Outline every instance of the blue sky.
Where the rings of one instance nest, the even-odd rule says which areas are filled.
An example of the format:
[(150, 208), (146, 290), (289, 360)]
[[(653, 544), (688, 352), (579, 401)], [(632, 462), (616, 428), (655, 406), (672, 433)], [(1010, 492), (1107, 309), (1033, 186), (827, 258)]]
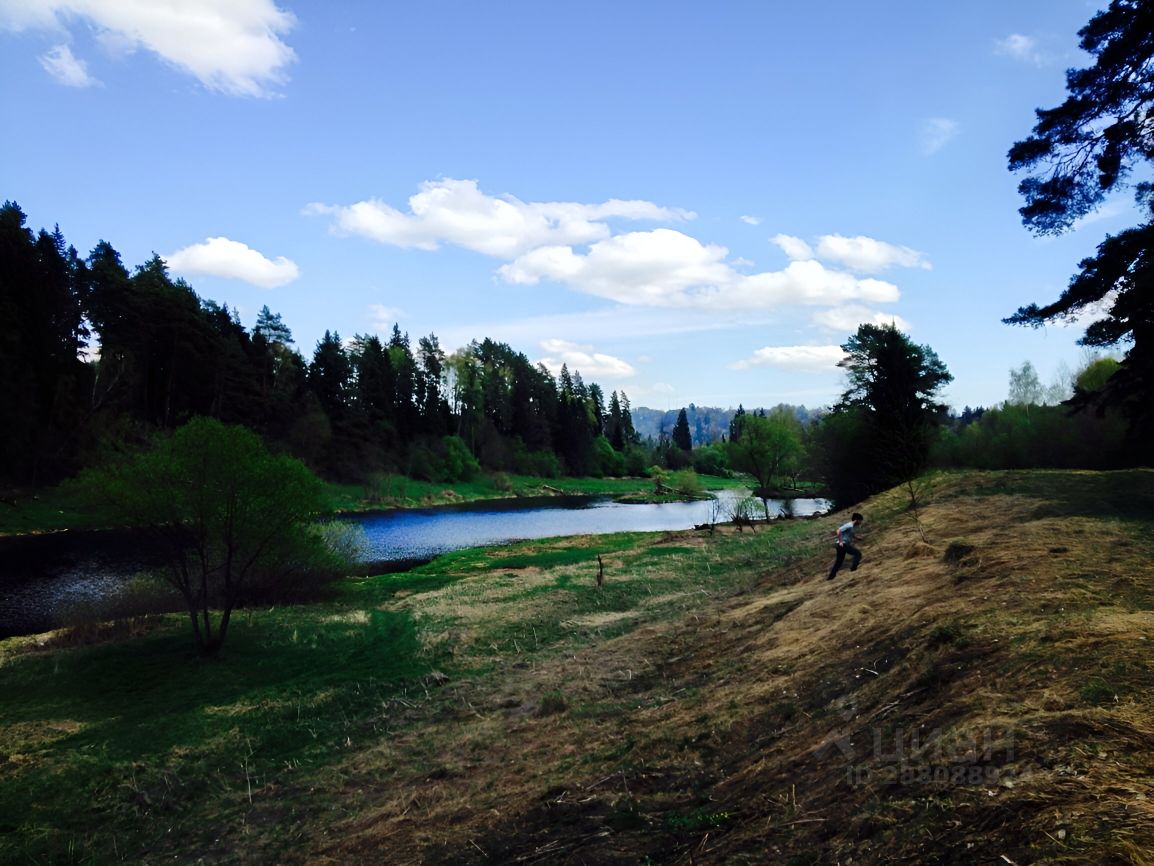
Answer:
[(943, 395), (951, 405), (994, 405), (1006, 397), (1009, 370), (1029, 359), (1045, 382), (1084, 363), (1079, 327), (1010, 328), (999, 321), (1025, 303), (1052, 301), (1104, 236), (1136, 221), (1125, 192), (1065, 237), (1035, 239), (1019, 223), (1016, 178), (1005, 169), (1007, 148), (1031, 131), (1035, 110), (1064, 99), (1064, 69), (1088, 64), (1075, 35), (1099, 6), (1082, 0), (974, 0), (968, 3), (884, 2), (444, 2), (400, 3), (245, 0), (0, 0), (0, 197), (19, 202), (34, 229), (58, 223), (66, 239), (85, 254), (105, 238), (132, 268), (158, 253), (204, 297), (236, 307), (250, 329), (262, 304), (282, 314), (307, 358), (326, 328), (350, 337), (400, 327), (415, 339), (434, 332), (447, 352), (488, 336), (558, 369), (563, 361), (608, 391), (624, 389), (635, 406), (831, 404), (845, 387), (838, 349), (862, 322), (894, 322), (916, 342), (931, 346), (956, 378)]

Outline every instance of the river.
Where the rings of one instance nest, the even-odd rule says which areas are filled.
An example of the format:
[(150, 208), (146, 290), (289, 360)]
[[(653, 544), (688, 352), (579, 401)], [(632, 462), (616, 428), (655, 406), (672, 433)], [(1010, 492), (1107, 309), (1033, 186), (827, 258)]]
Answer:
[[(406, 509), (345, 515), (340, 519), (363, 529), (362, 560), (377, 570), (397, 569), (457, 549), (497, 545), (526, 539), (633, 531), (671, 531), (726, 518), (728, 502), (746, 495), (745, 491), (715, 491), (722, 503), (717, 516), (713, 500), (656, 504), (622, 504), (603, 496), (546, 497), (538, 499), (509, 499), (423, 509)], [(111, 606), (136, 574), (157, 568), (160, 560), (141, 547), (134, 534), (123, 532), (66, 532), (47, 535), (0, 538), (0, 638), (40, 632), (67, 622), (93, 617)], [(807, 516), (827, 511), (830, 503), (820, 499), (792, 500), (794, 515)], [(784, 504), (770, 499), (771, 515)]]

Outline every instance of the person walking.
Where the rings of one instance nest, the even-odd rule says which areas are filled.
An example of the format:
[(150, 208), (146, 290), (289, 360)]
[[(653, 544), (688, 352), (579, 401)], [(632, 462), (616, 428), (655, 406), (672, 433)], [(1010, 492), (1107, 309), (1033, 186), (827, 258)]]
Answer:
[(853, 573), (858, 567), (862, 558), (862, 553), (853, 543), (856, 531), (865, 519), (862, 514), (854, 512), (850, 521), (843, 524), (836, 531), (836, 558), (828, 573), (827, 579), (832, 581), (843, 564), (847, 553), (852, 556), (852, 562), (849, 570)]

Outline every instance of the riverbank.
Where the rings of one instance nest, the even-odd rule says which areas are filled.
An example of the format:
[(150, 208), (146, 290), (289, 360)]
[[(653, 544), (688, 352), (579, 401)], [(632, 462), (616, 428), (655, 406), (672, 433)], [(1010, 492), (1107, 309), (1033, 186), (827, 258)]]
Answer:
[(1143, 542), (1154, 532), (1154, 471), (966, 473), (927, 478), (916, 512), (901, 489), (855, 506), (866, 514), (862, 569), (827, 583), (829, 529), (840, 520), (783, 521), (752, 533), (694, 531), (589, 537), (451, 554), (409, 574), (351, 579), (332, 603), (240, 613), (224, 659), (197, 661), (181, 617), (157, 617), (0, 643), (0, 693), (21, 696), (0, 706), (0, 862), (364, 862), (474, 864), (501, 862), (889, 863), (1149, 863), (1147, 840), (1154, 837), (1154, 678), (1147, 659), (1154, 632), (1154, 577)]

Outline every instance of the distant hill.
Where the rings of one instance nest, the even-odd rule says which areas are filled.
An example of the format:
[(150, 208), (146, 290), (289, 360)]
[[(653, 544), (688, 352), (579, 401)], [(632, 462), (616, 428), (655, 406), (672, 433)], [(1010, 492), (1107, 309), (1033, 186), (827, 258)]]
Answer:
[[(728, 437), (730, 424), (738, 409), (697, 406), (691, 403), (685, 407), (694, 446), (706, 445)], [(668, 436), (672, 431), (681, 407), (665, 410), (637, 407), (631, 409), (634, 427), (642, 439), (658, 440), (663, 432)], [(825, 412), (821, 409), (810, 410), (803, 406), (777, 404), (794, 412), (803, 424), (818, 418)], [(745, 411), (751, 414), (762, 411), (763, 407), (750, 408), (746, 406)]]

